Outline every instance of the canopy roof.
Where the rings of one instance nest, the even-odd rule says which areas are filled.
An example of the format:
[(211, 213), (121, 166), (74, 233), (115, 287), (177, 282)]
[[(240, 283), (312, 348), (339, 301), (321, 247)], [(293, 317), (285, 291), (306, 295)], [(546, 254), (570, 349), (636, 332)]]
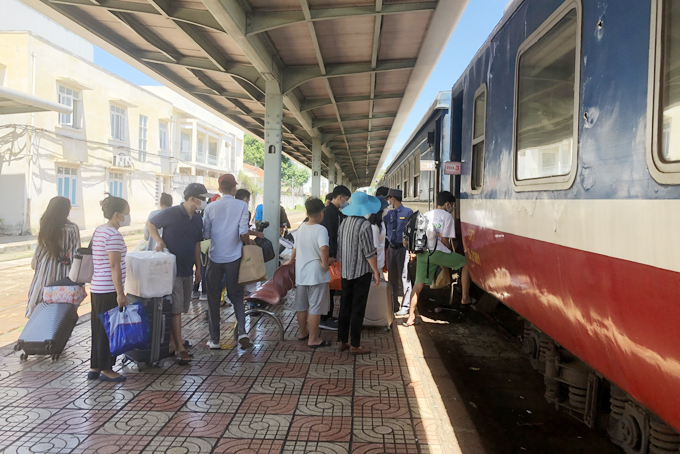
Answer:
[(414, 1), (409, 0), (22, 0), (28, 4), (168, 85), (208, 106), (257, 137), (264, 137), (264, 84), (266, 80), (279, 80), (284, 94), (284, 153), (311, 167), (311, 137), (318, 137), (323, 144), (322, 175), (328, 175), (328, 158), (332, 153), (347, 178), (356, 186), (368, 185), (376, 174), (459, 20), (468, 0)]
[(37, 112), (53, 111), (65, 114), (71, 114), (72, 108), (61, 104), (50, 101), (15, 90), (6, 87), (0, 86), (0, 115), (5, 114), (11, 114)]

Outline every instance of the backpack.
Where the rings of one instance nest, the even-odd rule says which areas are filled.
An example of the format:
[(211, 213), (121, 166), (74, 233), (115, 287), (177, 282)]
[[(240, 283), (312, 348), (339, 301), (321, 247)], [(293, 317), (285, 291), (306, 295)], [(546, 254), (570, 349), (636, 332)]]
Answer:
[(426, 216), (419, 211), (414, 211), (409, 217), (406, 224), (404, 236), (407, 242), (407, 248), (409, 252), (418, 253), (422, 253), (428, 251), (428, 233), (429, 221)]

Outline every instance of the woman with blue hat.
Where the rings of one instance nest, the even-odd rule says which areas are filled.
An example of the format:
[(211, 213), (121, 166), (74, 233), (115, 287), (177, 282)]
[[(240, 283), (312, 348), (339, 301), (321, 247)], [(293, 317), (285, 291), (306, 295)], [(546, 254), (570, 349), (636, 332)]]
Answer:
[(361, 346), (361, 333), (371, 281), (377, 286), (380, 282), (380, 273), (377, 263), (377, 252), (375, 247), (372, 227), (367, 218), (381, 210), (381, 201), (376, 197), (370, 196), (363, 192), (355, 192), (351, 198), (351, 203), (341, 211), (347, 217), (340, 226), (338, 234), (338, 241), (337, 260), (341, 262), (342, 294), (338, 322), (338, 339), (341, 351), (348, 349), (354, 354), (367, 354), (371, 351)]

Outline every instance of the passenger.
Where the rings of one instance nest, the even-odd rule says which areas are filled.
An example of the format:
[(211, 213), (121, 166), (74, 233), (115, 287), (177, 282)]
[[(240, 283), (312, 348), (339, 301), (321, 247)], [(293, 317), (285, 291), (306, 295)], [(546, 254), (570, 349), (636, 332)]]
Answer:
[(327, 207), (331, 202), (333, 197), (332, 192), (326, 194), (325, 199), (325, 206)]
[(91, 321), (91, 368), (88, 374), (88, 380), (98, 379), (103, 381), (122, 382), (127, 378), (111, 370), (115, 364), (116, 358), (111, 355), (108, 337), (99, 315), (116, 307), (122, 308), (129, 303), (124, 292), (124, 287), (126, 276), (126, 265), (125, 258), (127, 251), (127, 247), (118, 228), (130, 225), (130, 207), (126, 200), (108, 194), (101, 204), (103, 215), (109, 222), (96, 228), (92, 237), (93, 276), (91, 280), (90, 289), (92, 306)]
[[(408, 274), (408, 268), (409, 256), (406, 249), (403, 245), (403, 237), (408, 218), (414, 212), (409, 208), (405, 207), (402, 203), (402, 191), (397, 189), (389, 189), (386, 199), (393, 209), (387, 212), (384, 218), (389, 246), (386, 259), (387, 263), (388, 280), (392, 287), (393, 310), (397, 311), (397, 315), (407, 315), (409, 312), (409, 308), (411, 297), (411, 283)], [(400, 283), (403, 296), (401, 309), (398, 300)]]
[(372, 226), (374, 242), (377, 252), (377, 257), (378, 269), (382, 271), (385, 266), (385, 249), (386, 229), (383, 220), (383, 212), (388, 206), (387, 201), (382, 197), (377, 197), (381, 204), (381, 209), (376, 213), (371, 215), (368, 219)]
[[(249, 207), (250, 207), (250, 201), (251, 193), (246, 189), (241, 188), (237, 190), (235, 195), (235, 199), (244, 201), (248, 206)], [(248, 225), (250, 225), (252, 217), (252, 214), (249, 209), (248, 214), (249, 218), (248, 219)]]
[[(283, 206), (281, 204), (280, 209), (280, 228), (282, 229), (289, 228), (290, 226), (289, 220), (287, 216), (286, 212)], [(255, 217), (252, 222), (263, 221), (263, 204), (259, 204), (256, 208), (256, 212)]]
[(246, 203), (234, 198), (237, 182), (232, 174), (224, 174), (219, 179), (219, 186), (223, 196), (219, 200), (208, 205), (204, 214), (204, 237), (211, 240), (207, 270), (208, 296), (208, 316), (210, 339), (208, 346), (212, 349), (220, 349), (220, 310), (222, 287), (222, 282), (226, 275), (226, 283), (227, 295), (233, 306), (237, 320), (239, 336), (239, 344), (243, 350), (253, 346), (245, 330), (245, 310), (243, 302), (244, 288), (238, 281), (239, 269), (243, 244), (252, 244), (248, 232), (248, 207)]
[[(177, 206), (163, 210), (147, 222), (147, 228), (151, 236), (157, 244), (156, 251), (161, 251), (167, 248), (176, 258), (176, 266), (177, 272), (172, 293), (172, 326), (170, 344), (170, 351), (175, 353), (179, 365), (186, 365), (191, 360), (191, 356), (186, 349), (181, 335), (182, 329), (181, 313), (187, 313), (190, 307), (193, 285), (200, 282), (202, 276), (200, 243), (203, 239), (203, 220), (197, 211), (205, 209), (207, 205), (206, 199), (211, 196), (203, 184), (197, 183), (191, 183), (184, 189), (184, 197), (185, 201)], [(161, 238), (160, 232), (161, 228), (163, 233)]]
[[(165, 209), (171, 207), (173, 204), (173, 199), (171, 195), (166, 193), (162, 193), (160, 199), (159, 206), (160, 204), (160, 209), (152, 211), (149, 215), (147, 219), (147, 223), (156, 215)], [(147, 242), (143, 250), (148, 251), (154, 251), (156, 248), (156, 242), (150, 235), (145, 223), (144, 234), (144, 238)], [(163, 233), (161, 228), (158, 233), (162, 237)]]
[(385, 197), (388, 195), (389, 189), (388, 187), (383, 186), (376, 188), (375, 195), (377, 197)]
[(453, 252), (453, 246), (452, 241), (455, 237), (455, 224), (451, 213), (455, 206), (455, 198), (450, 191), (442, 191), (437, 194), (436, 201), (437, 205), (436, 209), (426, 213), (425, 215), (433, 229), (428, 235), (428, 249), (433, 253), (425, 252), (416, 255), (417, 261), (416, 279), (409, 314), (406, 325), (413, 326), (415, 322), (415, 311), (418, 303), (418, 299), (424, 285), (431, 285), (438, 266), (445, 267), (454, 270), (461, 269), (462, 299), (462, 305), (472, 304), (469, 294), (470, 278), (465, 256)]
[(309, 198), (305, 203), (307, 215), (309, 219), (298, 228), (295, 246), (292, 251), (291, 258), (286, 263), (295, 265), (296, 289), (295, 307), (299, 329), (298, 340), (307, 340), (308, 346), (314, 348), (329, 346), (327, 341), (319, 337), (319, 331), (320, 317), (328, 312), (330, 275), (329, 268), (329, 239), (327, 229), (321, 225), (324, 215), (324, 205), (319, 198)]
[(348, 349), (354, 354), (369, 354), (370, 350), (361, 346), (361, 333), (369, 291), (372, 280), (376, 286), (380, 283), (380, 274), (377, 264), (377, 256), (371, 224), (366, 218), (370, 215), (378, 212), (382, 206), (376, 197), (370, 196), (362, 192), (357, 192), (352, 195), (352, 201), (342, 212), (348, 216), (341, 224), (338, 232), (337, 259), (341, 262), (342, 294), (338, 323), (338, 339), (341, 351)]
[[(329, 260), (331, 267), (334, 263), (337, 255), (337, 244), (338, 232), (340, 224), (345, 217), (340, 209), (346, 207), (351, 194), (347, 186), (339, 185), (333, 189), (331, 202), (324, 210), (324, 217), (320, 224), (327, 228), (329, 239)], [(333, 317), (334, 309), (334, 302), (335, 290), (330, 290), (329, 295), (329, 310), (327, 314), (322, 316), (320, 324), (321, 328), (329, 330), (338, 330), (337, 318)]]
[(54, 197), (50, 201), (45, 212), (40, 220), (40, 228), (38, 236), (38, 243), (32, 259), (31, 266), (35, 271), (34, 277), (28, 292), (28, 299), (25, 317), (29, 319), (37, 305), (43, 302), (43, 291), (45, 286), (68, 276), (73, 258), (80, 245), (80, 236), (78, 226), (68, 220), (71, 208), (70, 199), (63, 197)]

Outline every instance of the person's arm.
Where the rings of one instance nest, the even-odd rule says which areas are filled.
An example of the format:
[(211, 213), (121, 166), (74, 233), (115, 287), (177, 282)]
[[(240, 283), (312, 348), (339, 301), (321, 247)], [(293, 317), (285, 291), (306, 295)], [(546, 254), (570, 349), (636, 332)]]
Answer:
[(116, 291), (117, 299), (117, 305), (121, 308), (128, 304), (127, 297), (125, 296), (122, 278), (121, 259), (122, 253), (118, 251), (108, 251), (112, 280)]
[(196, 266), (195, 274), (195, 282), (193, 283), (198, 284), (201, 280), (202, 276), (202, 272), (201, 251), (200, 242), (197, 242), (195, 246), (195, 268)]
[(156, 226), (148, 220), (146, 227), (148, 231), (150, 236), (154, 239), (156, 243), (155, 249), (157, 252), (161, 252), (167, 247), (160, 235)]
[(377, 266), (377, 252), (374, 246), (373, 241), (372, 228), (369, 227), (368, 229), (363, 229), (359, 239), (360, 243), (360, 247), (373, 273), (373, 276), (376, 286), (380, 283), (380, 273)]
[(243, 207), (241, 215), (239, 222), (239, 233), (240, 237), (244, 244), (249, 245), (255, 244), (250, 238), (248, 226), (248, 214), (247, 205), (243, 201)]
[(321, 267), (324, 271), (328, 271), (330, 267), (329, 262), (329, 248), (328, 246), (324, 246), (320, 249), (321, 257)]
[(206, 239), (210, 239), (211, 237), (211, 232), (212, 220), (211, 218), (212, 214), (212, 210), (210, 209), (210, 205), (208, 205), (204, 212), (203, 221), (203, 238)]
[(295, 263), (296, 255), (296, 250), (297, 249), (293, 248), (289, 260), (288, 260), (284, 263), (281, 265), (288, 265), (293, 264)]
[(329, 262), (332, 267), (336, 261), (341, 263), (342, 259), (342, 253), (341, 255), (342, 247), (342, 242), (343, 230), (344, 224), (339, 226), (336, 242), (337, 251), (336, 249), (336, 255), (334, 258), (330, 253), (330, 243), (331, 239), (329, 234), (329, 250), (330, 260)]

